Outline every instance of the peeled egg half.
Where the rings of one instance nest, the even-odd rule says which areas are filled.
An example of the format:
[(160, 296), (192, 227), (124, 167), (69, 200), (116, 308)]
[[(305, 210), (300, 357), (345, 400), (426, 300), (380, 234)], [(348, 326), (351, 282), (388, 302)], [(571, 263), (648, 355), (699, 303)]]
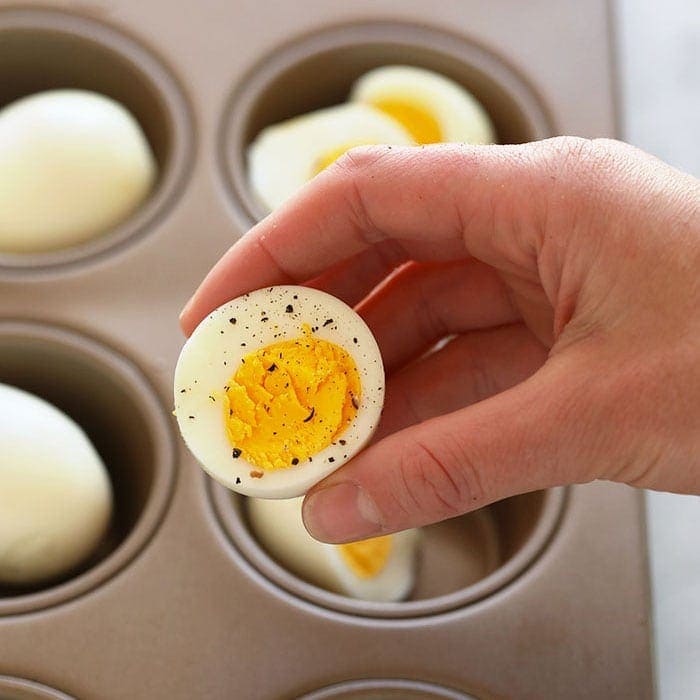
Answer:
[(385, 602), (402, 600), (408, 596), (414, 585), (419, 530), (411, 530), (344, 545), (332, 545), (319, 542), (311, 537), (304, 527), (301, 512), (302, 498), (279, 501), (252, 498), (248, 502), (248, 514), (251, 528), (260, 543), (277, 562), (299, 577), (327, 590), (360, 599)]
[(0, 384), (0, 533), (0, 583), (17, 585), (37, 583), (67, 572), (89, 557), (104, 536), (112, 511), (112, 489), (104, 464), (82, 429), (68, 416), (42, 399), (14, 387)]
[(338, 299), (319, 290), (298, 286), (278, 286), (255, 291), (224, 304), (203, 320), (183, 347), (175, 370), (174, 389), (176, 419), (185, 442), (208, 474), (229, 488), (245, 495), (267, 498), (287, 498), (298, 496), (350, 459), (368, 442), (378, 423), (384, 399), (384, 373), (379, 348), (367, 325), (352, 309)]
[(257, 197), (271, 210), (279, 206), (302, 186), (334, 161), (346, 151), (355, 146), (377, 144), (414, 145), (411, 135), (398, 122), (372, 106), (357, 103), (340, 105), (306, 114), (266, 128), (255, 138), (248, 151), (248, 164), (250, 183)]
[(149, 145), (137, 121), (122, 105), (103, 95), (81, 90), (51, 90), (20, 99), (0, 110), (0, 252), (25, 253), (50, 251), (82, 243), (120, 224), (140, 206), (153, 187), (156, 177), (156, 164)]
[(454, 81), (442, 75), (423, 68), (396, 65), (377, 68), (364, 75), (356, 82), (351, 94), (351, 101), (374, 107), (400, 123), (418, 144), (428, 144), (444, 142), (460, 142), (474, 144), (490, 144), (496, 141), (495, 129), (487, 113), (475, 97)]

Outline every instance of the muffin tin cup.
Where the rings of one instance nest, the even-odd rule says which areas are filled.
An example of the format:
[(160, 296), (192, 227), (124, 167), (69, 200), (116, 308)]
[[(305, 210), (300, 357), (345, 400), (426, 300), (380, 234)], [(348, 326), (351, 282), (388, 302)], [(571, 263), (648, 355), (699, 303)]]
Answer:
[(0, 108), (17, 99), (40, 91), (63, 88), (91, 90), (111, 97), (128, 108), (140, 124), (152, 149), (159, 169), (157, 182), (144, 203), (120, 225), (83, 243), (47, 252), (17, 253), (0, 252), (0, 280), (44, 276), (74, 270), (77, 266), (105, 258), (149, 233), (175, 202), (185, 183), (192, 150), (192, 128), (189, 108), (176, 81), (159, 60), (137, 42), (119, 31), (87, 18), (46, 9), (0, 8)]
[(143, 376), (129, 361), (95, 341), (62, 328), (28, 322), (0, 320), (0, 381), (36, 394), (62, 409), (82, 427), (100, 454), (110, 475), (114, 497), (114, 513), (109, 531), (94, 555), (77, 569), (55, 581), (31, 587), (0, 588), (0, 616), (39, 610), (76, 598), (106, 581), (127, 565), (149, 541), (162, 518), (170, 498), (174, 477), (174, 447), (171, 430), (159, 401)]
[(3, 700), (75, 700), (74, 698), (59, 691), (39, 683), (25, 679), (9, 677), (0, 675), (0, 698)]
[[(250, 564), (281, 589), (320, 607), (357, 616), (377, 618), (413, 618), (439, 614), (463, 608), (496, 593), (527, 569), (548, 544), (555, 532), (563, 513), (566, 497), (566, 489), (554, 489), (511, 498), (476, 512), (426, 529), (421, 546), (424, 561), (420, 563), (413, 599), (401, 602), (385, 603), (355, 599), (324, 590), (303, 580), (287, 570), (267, 554), (250, 530), (245, 513), (245, 498), (236, 496), (212, 480), (207, 478), (207, 490), (218, 521), (229, 539)], [(467, 586), (450, 579), (450, 569), (466, 570)], [(435, 586), (445, 586), (445, 578), (450, 591), (435, 591)]]
[(298, 700), (367, 700), (371, 699), (380, 700), (478, 700), (475, 696), (465, 694), (461, 692), (431, 683), (402, 679), (362, 679), (342, 682), (316, 690), (301, 696)]
[(245, 226), (262, 218), (267, 213), (251, 190), (247, 180), (245, 156), (248, 145), (263, 128), (294, 116), (346, 101), (355, 80), (368, 71), (381, 65), (404, 64), (426, 68), (445, 74), (472, 92), (484, 105), (493, 120), (500, 143), (519, 143), (554, 135), (557, 130), (542, 101), (524, 77), (506, 62), (476, 42), (422, 25), (386, 21), (338, 26), (301, 37), (274, 51), (249, 72), (232, 95), (222, 123), (218, 149), (221, 173), (237, 213)]

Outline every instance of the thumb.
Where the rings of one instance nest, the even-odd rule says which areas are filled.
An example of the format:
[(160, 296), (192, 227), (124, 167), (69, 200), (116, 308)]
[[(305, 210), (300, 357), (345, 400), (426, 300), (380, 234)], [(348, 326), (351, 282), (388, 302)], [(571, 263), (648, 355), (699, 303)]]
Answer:
[(423, 525), (459, 515), (512, 495), (569, 483), (589, 481), (602, 475), (614, 454), (606, 426), (594, 423), (610, 423), (604, 406), (613, 394), (609, 381), (602, 382), (599, 373), (576, 371), (568, 359), (557, 355), (526, 381), (509, 390), (461, 410), (435, 418), (396, 433), (367, 448), (353, 460), (310, 490), (304, 502), (303, 515), (306, 527), (315, 538), (334, 543), (356, 540)]

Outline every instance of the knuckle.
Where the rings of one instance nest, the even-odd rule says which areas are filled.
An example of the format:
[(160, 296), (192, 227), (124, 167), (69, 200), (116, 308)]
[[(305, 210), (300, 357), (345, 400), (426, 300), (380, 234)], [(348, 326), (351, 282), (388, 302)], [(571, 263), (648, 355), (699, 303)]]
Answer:
[(588, 152), (592, 146), (592, 140), (583, 137), (571, 136), (560, 136), (546, 141), (545, 143), (548, 147), (548, 151), (551, 156), (560, 162), (576, 161)]
[(602, 248), (610, 245), (610, 238), (602, 235), (602, 231), (612, 229), (610, 222), (627, 209), (620, 194), (634, 190), (629, 185), (634, 176), (630, 174), (630, 155), (621, 143), (607, 139), (590, 139), (568, 136), (542, 141), (539, 155), (538, 184), (546, 193), (542, 245), (550, 241), (556, 241), (556, 245), (549, 245), (549, 255), (554, 256), (556, 268), (565, 266), (564, 259), (573, 260), (576, 256), (580, 257), (580, 246), (584, 242), (589, 259), (601, 254)]
[[(420, 440), (413, 440), (402, 448), (399, 466), (400, 487), (398, 492), (402, 494), (400, 506), (403, 511), (415, 514), (420, 513), (421, 517), (430, 522), (452, 517), (465, 511), (474, 500), (479, 500), (480, 496), (477, 491), (469, 487), (469, 479), (464, 478), (470, 469), (465, 469), (461, 453), (456, 459), (443, 443), (438, 451)], [(471, 481), (478, 484), (478, 480)]]
[(587, 169), (595, 158), (596, 148), (591, 140), (581, 137), (563, 136), (549, 140), (545, 142), (544, 158), (547, 162), (550, 171), (559, 176), (574, 176), (583, 169)]
[(369, 178), (368, 172), (388, 153), (386, 147), (368, 146), (358, 146), (347, 151), (331, 165), (331, 175), (344, 200), (349, 213), (359, 234), (366, 243), (372, 245), (386, 240), (386, 236), (374, 223), (367, 200), (363, 183)]
[(387, 146), (365, 145), (356, 146), (346, 151), (333, 163), (332, 167), (347, 177), (356, 178), (364, 175), (366, 171), (374, 166), (387, 155), (388, 151)]
[(548, 166), (548, 174), (560, 179), (568, 186), (576, 188), (580, 187), (602, 191), (606, 191), (610, 185), (614, 185), (625, 168), (625, 160), (629, 158), (630, 147), (612, 139), (592, 139), (570, 136), (562, 136), (544, 142), (545, 147), (544, 156)]

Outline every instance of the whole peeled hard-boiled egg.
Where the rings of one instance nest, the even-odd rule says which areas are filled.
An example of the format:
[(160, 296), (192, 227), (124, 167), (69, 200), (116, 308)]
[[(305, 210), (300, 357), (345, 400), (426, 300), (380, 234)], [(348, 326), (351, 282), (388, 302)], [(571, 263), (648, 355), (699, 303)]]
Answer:
[(474, 144), (493, 144), (496, 139), (495, 129), (486, 111), (473, 95), (456, 82), (438, 73), (419, 67), (396, 65), (376, 68), (362, 76), (352, 88), (351, 101), (374, 107), (400, 123), (418, 144), (429, 144), (445, 142), (460, 142)]
[(360, 599), (383, 602), (399, 601), (407, 597), (414, 586), (419, 530), (410, 530), (352, 543), (336, 545), (322, 543), (312, 538), (304, 527), (301, 514), (302, 498), (279, 501), (260, 499), (248, 499), (248, 516), (251, 528), (258, 541), (278, 563), (302, 579), (333, 592)]
[(105, 465), (82, 429), (62, 411), (38, 397), (11, 386), (0, 384), (0, 532), (0, 584), (19, 585), (35, 584), (68, 572), (89, 558), (104, 537), (112, 511), (112, 489)]
[(42, 92), (16, 101), (0, 110), (0, 253), (30, 253), (51, 251), (82, 243), (119, 225), (141, 205), (153, 187), (157, 176), (155, 160), (141, 127), (125, 107), (108, 97), (88, 91), (67, 89)]
[(320, 110), (300, 116), (266, 128), (253, 141), (248, 150), (248, 170), (251, 187), (263, 205), (271, 210), (279, 206), (302, 186), (329, 165), (350, 148), (361, 145), (382, 144), (411, 145), (415, 142), (401, 124), (374, 107), (360, 103), (341, 105)]
[(366, 445), (378, 423), (384, 399), (384, 373), (379, 348), (370, 330), (359, 316), (339, 299), (316, 289), (299, 286), (280, 286), (257, 290), (226, 303), (203, 320), (183, 347), (176, 367), (174, 381), (175, 413), (185, 443), (208, 473), (229, 488), (246, 495), (269, 498), (288, 498), (299, 495), (350, 459)]

